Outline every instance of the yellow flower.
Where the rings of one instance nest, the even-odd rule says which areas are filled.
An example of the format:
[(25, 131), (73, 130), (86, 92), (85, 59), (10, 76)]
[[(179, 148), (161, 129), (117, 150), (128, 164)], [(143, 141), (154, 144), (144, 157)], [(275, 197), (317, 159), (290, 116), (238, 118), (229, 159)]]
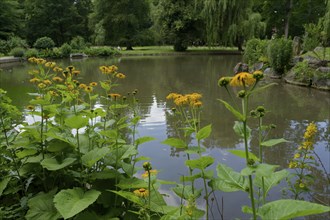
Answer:
[(183, 95), (176, 93), (170, 93), (166, 98), (166, 99), (170, 100), (168, 99), (173, 99), (173, 100)]
[[(151, 170), (149, 171), (151, 176), (154, 176), (158, 174), (158, 171), (156, 170)], [(143, 178), (147, 178), (148, 176), (148, 171), (146, 171), (140, 176)]]
[(305, 184), (304, 183), (300, 183), (299, 186), (300, 188), (304, 188), (305, 186)]
[(198, 93), (191, 93), (193, 94), (188, 94), (187, 96), (189, 100), (193, 102), (198, 101), (201, 97), (202, 99), (202, 95)]
[(84, 89), (88, 86), (87, 85), (82, 83), (82, 84), (79, 85), (79, 88)]
[(54, 66), (53, 71), (58, 72), (62, 72), (63, 70), (63, 69), (59, 67), (55, 67)]
[(296, 168), (297, 166), (297, 162), (290, 161), (289, 166), (289, 168), (293, 169), (291, 168)]
[(99, 69), (100, 69), (102, 73), (106, 74), (108, 72), (108, 68), (105, 66), (100, 66)]
[(253, 72), (253, 77), (257, 80), (259, 80), (263, 78), (264, 76), (262, 71), (258, 70)]
[(27, 108), (27, 109), (31, 111), (35, 110), (35, 107), (33, 105), (29, 105), (25, 107)]
[(42, 89), (46, 87), (46, 84), (42, 83), (39, 83), (38, 86), (41, 90)]
[(35, 63), (36, 62), (36, 58), (35, 57), (32, 57), (28, 58), (28, 61), (32, 63)]
[(311, 123), (310, 123), (306, 129), (305, 133), (304, 134), (304, 138), (306, 139), (310, 139), (314, 137), (314, 136), (317, 132), (317, 127), (313, 122)]
[(134, 190), (135, 191), (133, 193), (137, 196), (143, 198), (145, 198), (149, 196), (149, 191), (147, 189), (141, 188), (140, 189)]
[(65, 68), (67, 69), (66, 70), (71, 72), (71, 74), (73, 70), (74, 72), (75, 68), (74, 66), (69, 66)]
[(301, 155), (298, 153), (297, 152), (294, 156), (295, 159), (300, 158)]
[(93, 87), (97, 86), (97, 82), (91, 82), (89, 85)]
[(113, 73), (117, 71), (118, 69), (118, 67), (114, 65), (112, 65), (108, 67), (110, 73)]
[(70, 84), (67, 85), (68, 90), (73, 90), (74, 89), (74, 85)]
[(52, 96), (58, 96), (58, 94), (54, 91), (49, 91), (49, 94)]
[(89, 86), (87, 86), (84, 88), (85, 92), (90, 93), (93, 91), (93, 87)]
[(80, 74), (80, 71), (78, 70), (73, 70), (72, 72), (74, 76), (76, 76)]
[(45, 64), (45, 68), (46, 67), (54, 68), (56, 65), (56, 63), (54, 62), (46, 62)]
[(117, 98), (121, 97), (121, 95), (116, 93), (112, 93), (108, 94), (108, 97), (116, 100)]
[(37, 83), (41, 81), (37, 78), (33, 78), (31, 79), (30, 80), (31, 83)]
[(54, 77), (53, 76), (52, 80), (59, 83), (63, 81), (64, 80), (60, 77), (56, 77), (58, 76)]
[(188, 97), (185, 95), (183, 96), (179, 96), (178, 98), (174, 99), (174, 103), (178, 106), (180, 106), (185, 105), (189, 103)]
[(231, 79), (230, 84), (232, 86), (249, 86), (255, 83), (256, 79), (252, 77), (254, 76), (253, 75), (247, 72), (242, 72), (237, 74)]
[(51, 85), (53, 83), (51, 81), (47, 79), (48, 80), (43, 80), (43, 83), (47, 85)]
[(38, 64), (43, 64), (47, 62), (46, 60), (41, 58), (38, 58), (34, 61)]
[(123, 79), (127, 77), (122, 73), (118, 73), (117, 75), (116, 73), (116, 77), (120, 79)]
[(202, 102), (201, 101), (197, 101), (193, 103), (193, 106), (196, 107), (201, 107), (202, 106)]

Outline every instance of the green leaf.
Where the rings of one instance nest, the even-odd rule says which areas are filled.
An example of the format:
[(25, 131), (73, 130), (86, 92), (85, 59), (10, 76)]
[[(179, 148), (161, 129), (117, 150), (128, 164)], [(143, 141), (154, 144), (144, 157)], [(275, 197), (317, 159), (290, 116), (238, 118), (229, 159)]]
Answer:
[(249, 93), (248, 95), (251, 95), (255, 93), (260, 92), (265, 89), (272, 86), (277, 85), (279, 84), (275, 83), (271, 83), (269, 84), (268, 84), (264, 86), (256, 88), (250, 92)]
[(132, 202), (142, 206), (144, 205), (143, 203), (138, 196), (137, 197), (134, 193), (125, 191), (119, 191), (107, 190), (121, 196), (124, 198), (125, 198), (131, 201)]
[(200, 154), (206, 151), (207, 150), (203, 147), (188, 147), (188, 149), (184, 151), (188, 154)]
[(107, 91), (109, 91), (111, 87), (110, 87), (109, 83), (108, 83), (101, 81), (100, 82), (101, 87)]
[(82, 211), (95, 202), (101, 193), (101, 192), (94, 190), (93, 189), (86, 192), (82, 191), (84, 190), (80, 188), (75, 188), (73, 189), (61, 190), (54, 198), (54, 203), (56, 208), (61, 214), (64, 218), (65, 219), (71, 218)]
[(149, 142), (155, 140), (156, 140), (156, 138), (148, 136), (146, 136), (136, 139), (136, 145), (138, 146), (144, 143)]
[(191, 185), (185, 185), (179, 184), (175, 187), (170, 189), (175, 193), (175, 194), (181, 198), (188, 200), (189, 198), (194, 197), (192, 198), (197, 198), (201, 196), (202, 189), (195, 189), (193, 194), (193, 190)]
[(68, 127), (78, 129), (83, 127), (87, 125), (89, 120), (87, 117), (84, 117), (80, 115), (75, 115), (77, 116), (73, 116), (69, 118), (67, 118), (65, 119), (65, 123)]
[(120, 180), (120, 182), (116, 185), (123, 190), (128, 189), (144, 188), (148, 188), (148, 183), (145, 181), (141, 179), (139, 179), (135, 177), (128, 179), (124, 179)]
[(35, 155), (38, 151), (34, 149), (25, 149), (16, 153), (16, 156), (21, 159), (22, 158), (26, 158), (24, 157)]
[(185, 163), (187, 166), (193, 169), (199, 169), (203, 170), (209, 166), (214, 163), (214, 158), (209, 156), (203, 156), (197, 159), (191, 160), (186, 160)]
[(90, 168), (97, 162), (107, 155), (110, 151), (110, 149), (106, 147), (102, 147), (104, 148), (96, 148), (88, 152), (84, 155), (81, 157), (82, 161), (82, 163), (86, 166)]
[[(243, 138), (244, 138), (244, 126), (243, 122), (239, 121), (235, 121), (235, 123), (233, 127), (234, 130), (237, 135)], [(251, 130), (246, 124), (247, 139), (250, 139), (251, 137)]]
[(274, 219), (285, 220), (308, 215), (318, 214), (330, 211), (330, 207), (314, 203), (306, 202), (307, 201), (291, 200), (278, 200), (276, 201), (270, 202), (260, 207), (257, 213), (262, 219)]
[[(237, 156), (245, 159), (246, 157), (246, 155), (245, 150), (229, 150), (227, 151)], [(260, 161), (260, 160), (256, 155), (251, 152), (248, 152), (249, 159), (253, 159), (255, 161)]]
[(273, 175), (274, 171), (278, 166), (279, 165), (272, 165), (264, 163), (251, 167), (249, 166), (241, 170), (241, 175), (248, 176), (248, 175), (252, 175), (254, 172), (256, 175), (257, 176), (264, 176), (262, 177)]
[(197, 140), (202, 140), (208, 137), (210, 136), (208, 135), (210, 135), (212, 131), (212, 127), (211, 126), (213, 125), (209, 124), (211, 125), (208, 125), (199, 130), (197, 134), (196, 135)]
[(2, 179), (0, 183), (0, 198), (3, 192), (6, 188), (8, 184), (11, 179), (10, 177), (6, 177)]
[(61, 162), (58, 161), (54, 158), (47, 158), (41, 161), (43, 162), (39, 163), (43, 166), (42, 167), (52, 171), (58, 170), (66, 167), (72, 164), (72, 163), (77, 160), (74, 158), (67, 158), (65, 159)]
[(121, 157), (120, 159), (122, 160), (138, 154), (138, 152), (135, 146), (131, 145), (125, 145), (121, 147), (124, 149), (126, 149), (124, 153)]
[(187, 144), (182, 140), (177, 138), (169, 138), (165, 140), (161, 143), (164, 144), (169, 145), (169, 146), (177, 148), (187, 148)]
[(221, 190), (227, 192), (231, 192), (240, 190), (245, 192), (248, 187), (248, 184), (246, 178), (239, 173), (235, 171), (231, 168), (223, 164), (218, 164), (217, 169), (218, 178), (216, 184), (217, 188)]
[(33, 197), (33, 198), (29, 199), (28, 204), (29, 208), (25, 217), (28, 220), (46, 220), (44, 219), (51, 220), (56, 220), (62, 217), (61, 216), (60, 214), (56, 209), (53, 202), (53, 198), (57, 190), (53, 190), (47, 193), (42, 192)]
[(272, 173), (272, 175), (262, 178), (263, 177), (261, 176), (256, 176), (254, 183), (257, 186), (261, 188), (262, 188), (262, 180), (263, 178), (265, 190), (265, 194), (266, 196), (271, 189), (271, 188), (279, 184), (282, 179), (286, 178), (289, 174), (289, 173), (286, 169), (280, 171)]
[(223, 103), (228, 110), (239, 120), (241, 121), (245, 121), (245, 119), (243, 115), (228, 103), (226, 101), (218, 99), (219, 101)]
[(270, 147), (281, 143), (290, 142), (282, 138), (278, 138), (280, 139), (272, 139), (265, 141), (261, 143), (261, 146)]
[(135, 162), (146, 160), (151, 160), (151, 158), (149, 157), (141, 156), (134, 159)]

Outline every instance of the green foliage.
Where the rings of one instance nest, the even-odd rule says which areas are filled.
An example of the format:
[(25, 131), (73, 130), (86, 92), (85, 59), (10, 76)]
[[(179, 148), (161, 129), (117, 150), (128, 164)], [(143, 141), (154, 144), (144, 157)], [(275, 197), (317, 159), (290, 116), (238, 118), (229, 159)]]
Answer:
[(14, 0), (1, 0), (0, 3), (1, 6), (0, 11), (0, 40), (6, 40), (14, 33), (19, 33), (20, 23), (20, 16), (22, 15), (22, 11), (20, 11), (19, 2), (20, 1)]
[(302, 61), (304, 62), (298, 62), (291, 70), (294, 74), (295, 79), (298, 81), (308, 83), (308, 84), (311, 83), (312, 79), (313, 79), (314, 75), (317, 71), (309, 66), (307, 61)]
[(75, 188), (71, 189), (63, 190), (56, 194), (54, 198), (54, 204), (56, 208), (62, 216), (66, 219), (70, 218), (76, 215), (85, 209), (89, 206), (96, 201), (96, 199), (100, 196), (101, 192), (94, 190), (89, 190), (85, 192), (84, 191), (83, 189), (79, 188)]
[(20, 47), (16, 47), (12, 49), (9, 54), (15, 57), (23, 57), (25, 54), (25, 49)]
[(42, 38), (38, 38), (33, 45), (34, 48), (41, 50), (52, 49), (55, 45), (54, 41), (51, 38), (47, 37), (40, 37)]
[(71, 48), (70, 44), (66, 43), (64, 43), (59, 49), (62, 56), (65, 57), (69, 57), (72, 51), (72, 46)]
[(269, 42), (269, 44), (267, 52), (269, 60), (270, 66), (275, 70), (276, 74), (280, 75), (284, 74), (284, 73), (290, 66), (292, 55), (292, 42), (293, 41), (282, 38), (277, 38), (279, 39), (274, 39)]
[(304, 25), (305, 31), (305, 33), (303, 39), (303, 47), (304, 51), (312, 51), (318, 46), (320, 46), (321, 42), (321, 31), (319, 26), (315, 24), (310, 24), (312, 23)]
[(118, 52), (113, 49), (109, 47), (90, 47), (92, 48), (88, 48), (84, 50), (84, 53), (89, 56), (112, 56), (117, 54)]
[(262, 59), (267, 56), (267, 50), (268, 42), (267, 40), (263, 40), (257, 39), (254, 38), (247, 41), (246, 46), (244, 52), (243, 58), (244, 62), (248, 63), (250, 66), (256, 63), (262, 61), (260, 62), (266, 61)]
[(35, 57), (39, 57), (39, 53), (37, 49), (33, 48), (31, 49), (29, 49), (25, 51), (24, 57), (26, 58)]
[(86, 44), (86, 43), (83, 37), (79, 36), (74, 37), (71, 41), (70, 44), (70, 45), (73, 50), (79, 51), (83, 50), (87, 47)]

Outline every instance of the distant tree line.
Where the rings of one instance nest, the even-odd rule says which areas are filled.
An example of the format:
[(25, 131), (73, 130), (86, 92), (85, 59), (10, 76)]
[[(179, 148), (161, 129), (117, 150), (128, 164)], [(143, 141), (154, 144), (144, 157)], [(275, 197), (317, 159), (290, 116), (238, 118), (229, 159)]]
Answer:
[(125, 47), (131, 49), (137, 45), (173, 45), (175, 50), (184, 50), (189, 46), (207, 45), (236, 46), (241, 49), (247, 40), (253, 38), (269, 39), (274, 34), (283, 35), (287, 38), (303, 35), (307, 24), (319, 24), (323, 18), (323, 29), (327, 34), (327, 42), (329, 42), (329, 29), (330, 22), (325, 22), (329, 17), (329, 0), (205, 0), (56, 0), (0, 0), (0, 40), (5, 41), (14, 36), (25, 39), (28, 45), (32, 46), (37, 39), (43, 37), (50, 37), (58, 47), (78, 36), (93, 45), (108, 45)]

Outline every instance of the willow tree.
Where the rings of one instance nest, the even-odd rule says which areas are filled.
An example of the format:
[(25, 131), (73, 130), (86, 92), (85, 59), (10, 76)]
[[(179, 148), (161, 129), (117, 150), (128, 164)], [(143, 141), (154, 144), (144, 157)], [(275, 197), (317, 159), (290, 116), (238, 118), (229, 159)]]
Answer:
[(195, 0), (197, 5), (203, 7), (202, 14), (206, 22), (206, 26), (207, 38), (209, 44), (233, 45), (237, 46), (239, 50), (242, 50), (242, 46), (245, 40), (256, 37), (259, 37), (263, 35), (266, 27), (264, 22), (262, 22), (262, 18), (260, 14), (252, 11), (253, 1), (251, 0), (202, 0)]

